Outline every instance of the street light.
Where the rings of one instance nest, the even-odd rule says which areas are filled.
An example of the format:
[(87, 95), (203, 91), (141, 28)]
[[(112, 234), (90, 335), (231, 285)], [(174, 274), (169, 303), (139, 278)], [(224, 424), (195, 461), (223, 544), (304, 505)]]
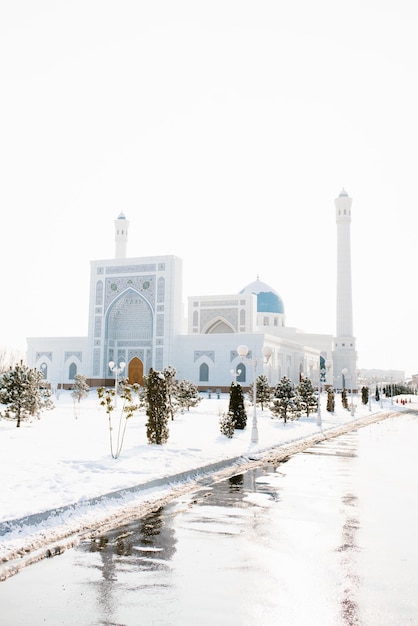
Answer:
[[(251, 359), (247, 357), (249, 349), (246, 345), (241, 345), (237, 347), (237, 352), (240, 357), (248, 362), (248, 363), (253, 365), (253, 419), (252, 426), (251, 443), (258, 443), (258, 434), (257, 419), (256, 404), (257, 400), (256, 395), (256, 370), (258, 362), (257, 358)], [(267, 363), (272, 355), (272, 350), (269, 346), (264, 346), (262, 352), (263, 356), (262, 363)]]
[(341, 374), (342, 372), (342, 386), (343, 392), (345, 389), (345, 378), (348, 373), (348, 369), (347, 368), (343, 368)]
[(124, 370), (126, 363), (123, 361), (120, 362), (119, 367), (116, 365), (114, 361), (110, 361), (108, 364), (111, 372), (114, 372), (115, 376), (115, 400), (114, 405), (116, 409), (117, 404), (118, 386), (118, 375)]
[(313, 359), (310, 359), (308, 364), (309, 368), (309, 376), (311, 383), (313, 383), (312, 376), (312, 374), (314, 363)]
[(329, 382), (329, 372), (332, 366), (332, 361), (331, 359), (327, 359), (325, 364), (326, 366), (327, 373), (326, 376), (326, 384), (330, 383)]
[(236, 369), (231, 369), (230, 372), (231, 376), (233, 377), (235, 382), (236, 382), (237, 378), (241, 375), (241, 369), (235, 370)]
[[(350, 377), (351, 388), (350, 393), (351, 406), (350, 409), (351, 416), (354, 416), (354, 410), (353, 397), (352, 378)], [(348, 374), (348, 370), (349, 369), (345, 368), (342, 370), (343, 382), (343, 392), (345, 389), (345, 378)]]
[[(317, 426), (322, 426), (321, 402), (321, 393), (322, 387), (321, 383), (324, 382), (320, 379), (322, 374), (320, 369), (319, 373), (318, 390), (318, 399), (317, 420)], [(328, 370), (331, 365), (331, 363), (330, 362), (328, 367), (328, 360), (326, 363), (326, 368), (327, 366)]]
[[(318, 390), (317, 413), (317, 424), (318, 426), (322, 426), (321, 402), (321, 369), (319, 369), (318, 372)], [(308, 362), (310, 373), (310, 378), (312, 384), (312, 378), (312, 372), (314, 364), (314, 363), (313, 359), (310, 359), (309, 364)]]

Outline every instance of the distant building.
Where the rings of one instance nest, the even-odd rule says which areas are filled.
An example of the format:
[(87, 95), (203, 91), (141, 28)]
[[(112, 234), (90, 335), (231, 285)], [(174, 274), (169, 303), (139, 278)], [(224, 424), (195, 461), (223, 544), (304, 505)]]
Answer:
[[(258, 278), (235, 294), (192, 296), (188, 298), (187, 319), (183, 319), (182, 286), (182, 260), (175, 256), (127, 257), (129, 222), (122, 212), (115, 221), (115, 259), (91, 261), (88, 337), (58, 337), (28, 338), (27, 362), (29, 366), (38, 368), (53, 387), (60, 386), (70, 387), (77, 373), (86, 375), (92, 387), (111, 383), (113, 376), (108, 362), (126, 363), (123, 375), (140, 384), (150, 368), (161, 370), (170, 365), (176, 369), (178, 378), (192, 381), (202, 389), (228, 389), (233, 379), (247, 387), (262, 372), (273, 386), (285, 375), (297, 384), (302, 375), (309, 376), (314, 384), (341, 386), (342, 372), (346, 368), (347, 386), (357, 386), (355, 340), (352, 334), (351, 272), (350, 243), (351, 201), (344, 190), (336, 200), (338, 237), (337, 280), (337, 336), (307, 333), (286, 325), (284, 304), (278, 292)], [(249, 351), (246, 359), (238, 354), (239, 345), (248, 345)], [(267, 362), (263, 355), (267, 347), (270, 356)]]
[(359, 369), (358, 372), (358, 376), (359, 384), (363, 385), (372, 385), (375, 383), (401, 383), (405, 381), (405, 371), (400, 370), (366, 369)]

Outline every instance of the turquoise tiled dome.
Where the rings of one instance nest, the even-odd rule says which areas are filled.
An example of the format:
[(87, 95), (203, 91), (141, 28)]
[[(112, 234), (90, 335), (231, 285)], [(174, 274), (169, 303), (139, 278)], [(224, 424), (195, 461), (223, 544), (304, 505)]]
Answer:
[(257, 312), (272, 313), (284, 314), (284, 304), (279, 294), (268, 285), (257, 278), (257, 280), (251, 283), (239, 292), (241, 294), (252, 293), (257, 295)]

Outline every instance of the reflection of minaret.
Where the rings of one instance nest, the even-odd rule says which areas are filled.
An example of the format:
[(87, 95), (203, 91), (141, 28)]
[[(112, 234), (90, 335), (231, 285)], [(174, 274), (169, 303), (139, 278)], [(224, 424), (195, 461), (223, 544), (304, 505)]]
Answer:
[(115, 222), (115, 258), (126, 258), (127, 254), (127, 245), (128, 237), (129, 221), (125, 217), (122, 211)]
[(334, 386), (342, 387), (342, 379), (341, 372), (345, 367), (348, 371), (346, 383), (348, 387), (357, 388), (357, 377), (356, 373), (357, 359), (355, 348), (355, 340), (353, 333), (352, 292), (351, 269), (351, 252), (350, 233), (352, 200), (344, 189), (335, 201), (337, 230), (337, 302), (336, 335), (334, 342), (333, 362), (334, 376)]

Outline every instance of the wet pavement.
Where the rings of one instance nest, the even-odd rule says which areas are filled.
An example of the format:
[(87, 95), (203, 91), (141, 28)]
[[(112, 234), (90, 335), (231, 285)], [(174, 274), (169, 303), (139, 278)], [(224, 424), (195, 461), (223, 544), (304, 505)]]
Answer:
[(418, 463), (415, 448), (418, 437), (418, 421), (413, 415), (401, 415), (318, 444), (276, 466), (266, 465), (182, 496), (152, 514), (87, 541), (60, 556), (37, 563), (0, 584), (2, 622), (5, 626), (70, 625), (176, 625), (257, 626), (264, 625), (376, 626), (418, 624), (418, 546), (415, 538), (418, 519)]

